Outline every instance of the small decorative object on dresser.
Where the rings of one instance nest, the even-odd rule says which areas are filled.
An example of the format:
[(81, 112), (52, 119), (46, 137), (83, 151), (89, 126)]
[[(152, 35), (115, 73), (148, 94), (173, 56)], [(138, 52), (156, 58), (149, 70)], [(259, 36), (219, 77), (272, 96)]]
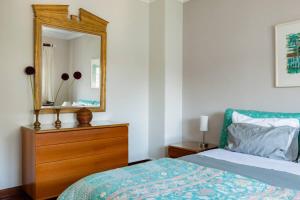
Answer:
[(57, 197), (62, 192), (73, 183), (86, 176), (95, 173), (120, 167), (128, 166), (128, 124), (107, 122), (103, 121), (101, 122), (94, 122), (88, 127), (82, 127), (78, 128), (76, 123), (68, 124), (63, 122), (60, 129), (56, 129), (53, 125), (45, 125), (39, 130), (35, 130), (32, 126), (28, 127), (22, 127), (22, 189), (33, 199), (45, 199)]
[(77, 119), (80, 127), (81, 126), (90, 125), (90, 121), (91, 122), (93, 117), (92, 113), (89, 109), (85, 108), (81, 108), (78, 112), (77, 110)]
[(208, 150), (217, 148), (219, 146), (212, 144), (207, 144), (207, 146), (205, 147), (201, 147), (198, 142), (184, 142), (182, 143), (170, 145), (168, 147), (168, 156), (172, 158), (176, 158), (192, 154), (194, 154)]
[(27, 66), (24, 71), (27, 76), (29, 77), (28, 79), (31, 87), (32, 103), (35, 116), (34, 128), (37, 130), (41, 129), (40, 128), (41, 123), (39, 121), (39, 117), (40, 109), (35, 109), (34, 100), (35, 98), (34, 83), (35, 68), (31, 66)]
[(40, 110), (39, 109), (35, 109), (34, 111), (35, 115), (35, 121), (33, 125), (34, 125), (34, 129), (39, 130), (41, 127), (40, 128), (41, 124), (39, 121), (39, 114)]
[(60, 112), (60, 108), (56, 108), (55, 110), (57, 117), (56, 121), (55, 122), (55, 126), (57, 129), (61, 128), (61, 122), (59, 118)]

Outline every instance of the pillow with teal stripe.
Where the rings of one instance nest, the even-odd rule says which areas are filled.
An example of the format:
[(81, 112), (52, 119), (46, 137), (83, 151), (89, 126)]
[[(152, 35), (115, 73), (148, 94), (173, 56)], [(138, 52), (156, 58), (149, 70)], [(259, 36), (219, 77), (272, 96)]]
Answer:
[[(300, 113), (286, 113), (272, 112), (268, 112), (249, 110), (229, 109), (225, 110), (223, 126), (221, 133), (220, 138), (219, 148), (224, 148), (227, 144), (228, 133), (228, 129), (227, 129), (232, 123), (232, 113), (235, 111), (241, 114), (243, 114), (249, 116), (253, 118), (295, 118), (299, 120), (300, 122)], [(300, 133), (298, 138), (299, 144), (299, 151), (300, 149)]]

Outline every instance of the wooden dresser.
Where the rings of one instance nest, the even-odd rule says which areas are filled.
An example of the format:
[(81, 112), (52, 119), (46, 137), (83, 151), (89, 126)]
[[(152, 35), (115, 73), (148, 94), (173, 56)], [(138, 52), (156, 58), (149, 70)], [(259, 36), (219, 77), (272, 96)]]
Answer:
[(63, 128), (56, 129), (50, 125), (42, 127), (41, 130), (37, 131), (30, 127), (22, 127), (22, 174), (23, 188), (26, 193), (34, 199), (44, 199), (56, 197), (70, 185), (81, 178), (91, 174), (128, 165), (128, 124), (121, 124), (106, 122), (97, 122), (88, 127), (75, 127), (75, 124), (63, 124)]

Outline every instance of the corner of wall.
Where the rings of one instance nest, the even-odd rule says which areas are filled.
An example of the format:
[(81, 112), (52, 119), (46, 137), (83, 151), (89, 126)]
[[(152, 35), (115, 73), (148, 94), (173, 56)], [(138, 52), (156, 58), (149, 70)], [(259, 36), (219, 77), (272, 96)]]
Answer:
[(149, 38), (150, 42), (149, 49), (149, 155), (156, 158), (164, 156), (166, 152), (166, 145), (176, 142), (182, 141), (182, 58), (182, 25), (183, 17), (182, 13), (183, 5), (177, 1), (163, 0), (161, 1), (156, 1), (150, 4), (149, 18), (150, 22)]

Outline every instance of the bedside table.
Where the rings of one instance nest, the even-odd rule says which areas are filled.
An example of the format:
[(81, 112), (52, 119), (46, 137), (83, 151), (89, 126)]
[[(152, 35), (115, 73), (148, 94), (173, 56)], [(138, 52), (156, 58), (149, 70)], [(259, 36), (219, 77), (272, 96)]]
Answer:
[(192, 154), (194, 154), (212, 149), (214, 149), (218, 148), (218, 146), (213, 144), (208, 144), (208, 146), (204, 148), (201, 148), (200, 146), (200, 142), (184, 142), (182, 143), (170, 145), (168, 147), (168, 156), (171, 158), (176, 158)]

